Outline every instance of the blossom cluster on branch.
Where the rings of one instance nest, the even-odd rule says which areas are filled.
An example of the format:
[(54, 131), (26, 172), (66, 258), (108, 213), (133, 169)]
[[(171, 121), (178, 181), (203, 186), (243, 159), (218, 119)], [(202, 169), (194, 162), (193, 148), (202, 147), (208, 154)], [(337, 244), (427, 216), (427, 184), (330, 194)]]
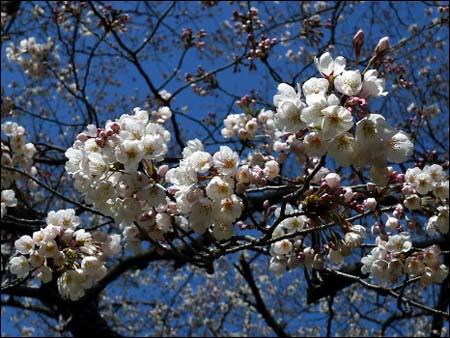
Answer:
[(49, 66), (59, 64), (59, 57), (57, 53), (57, 48), (53, 40), (49, 37), (46, 43), (37, 43), (35, 37), (29, 37), (31, 38), (21, 40), (18, 47), (11, 42), (6, 49), (6, 55), (9, 61), (18, 64), (26, 75), (36, 78), (43, 78), (47, 76)]
[[(403, 274), (411, 278), (418, 277), (424, 287), (432, 282), (441, 283), (448, 274), (448, 267), (440, 262), (440, 252), (437, 246), (419, 249), (413, 247), (410, 233), (402, 225), (403, 219), (411, 223), (404, 210), (416, 211), (427, 205), (431, 206), (427, 227), (428, 233), (448, 233), (448, 179), (440, 165), (408, 169), (405, 175), (387, 165), (405, 163), (413, 153), (413, 144), (407, 133), (390, 127), (384, 116), (370, 112), (368, 102), (373, 98), (386, 96), (385, 81), (376, 70), (368, 67), (383, 55), (388, 47), (388, 40), (382, 39), (367, 67), (363, 71), (347, 69), (347, 60), (341, 56), (334, 58), (327, 52), (314, 61), (322, 77), (312, 77), (295, 88), (282, 82), (273, 98), (274, 111), (263, 109), (256, 113), (250, 108), (254, 102), (246, 95), (238, 102), (245, 113), (227, 115), (221, 133), (224, 138), (238, 137), (243, 144), (254, 142), (251, 152), (237, 152), (226, 145), (211, 154), (198, 138), (188, 141), (176, 166), (170, 168), (164, 162), (172, 135), (164, 125), (172, 116), (171, 108), (164, 106), (151, 112), (137, 108), (115, 120), (108, 120), (103, 129), (91, 124), (77, 136), (73, 146), (66, 151), (65, 171), (73, 178), (75, 187), (83, 196), (86, 203), (105, 216), (112, 218), (122, 231), (127, 247), (139, 253), (143, 241), (148, 241), (160, 248), (170, 250), (174, 238), (205, 233), (219, 247), (236, 243), (238, 232), (256, 228), (264, 234), (252, 242), (267, 247), (271, 257), (269, 267), (277, 275), (297, 267), (319, 270), (340, 264), (365, 242), (368, 233), (365, 226), (351, 222), (366, 215), (387, 216), (387, 222), (375, 222), (369, 232), (376, 238), (373, 250), (361, 259), (363, 273), (384, 283), (398, 281)], [(83, 229), (76, 230), (81, 221), (72, 208), (48, 213), (47, 226), (31, 236), (24, 235), (14, 243), (19, 254), (10, 260), (10, 270), (22, 279), (31, 271), (43, 282), (49, 282), (57, 275), (59, 291), (63, 297), (77, 300), (96, 282), (106, 275), (105, 260), (120, 250), (120, 235), (91, 234)], [(251, 192), (274, 188), (285, 178), (280, 175), (280, 166), (284, 164), (291, 152), (304, 166), (304, 177), (288, 181), (294, 192), (271, 205), (267, 199), (263, 204), (263, 222), (251, 218), (248, 202)], [(13, 157), (2, 151), (2, 162), (12, 165), (19, 161), (29, 171), (35, 151), (33, 144), (24, 144), (23, 128), (13, 123), (6, 123), (1, 129), (9, 136)], [(369, 168), (371, 181), (361, 186), (347, 186), (343, 178), (325, 167), (327, 154), (343, 167)], [(17, 205), (13, 190), (4, 190), (2, 194), (2, 218), (8, 207)], [(381, 203), (388, 190), (397, 194), (397, 204), (383, 209)], [(391, 217), (384, 213), (393, 209)], [(171, 94), (161, 92), (169, 99)]]
[[(36, 175), (37, 169), (33, 164), (33, 159), (37, 151), (33, 143), (26, 142), (26, 132), (24, 127), (14, 122), (8, 121), (1, 124), (1, 129), (8, 138), (8, 142), (1, 142), (1, 165), (13, 168), (16, 168), (32, 176)], [(24, 182), (24, 176), (18, 173), (5, 170), (1, 170), (1, 185), (2, 189), (1, 196), (1, 219), (7, 214), (7, 208), (17, 206), (16, 194), (14, 189), (4, 189), (7, 188), (13, 188), (13, 185), (20, 188), (22, 180)], [(31, 180), (25, 180), (25, 183), (31, 188), (35, 188), (36, 184)]]
[(25, 235), (16, 240), (14, 244), (18, 254), (10, 259), (10, 271), (19, 278), (26, 278), (30, 272), (43, 283), (48, 283), (56, 277), (59, 292), (65, 299), (77, 300), (85, 294), (85, 290), (91, 287), (106, 274), (107, 270), (104, 264), (107, 259), (121, 251), (120, 235), (108, 235), (102, 232), (91, 233), (83, 229), (77, 229), (80, 224), (80, 219), (75, 213), (75, 209), (63, 209), (56, 211), (49, 211), (46, 220), (47, 226), (35, 232), (31, 236)]

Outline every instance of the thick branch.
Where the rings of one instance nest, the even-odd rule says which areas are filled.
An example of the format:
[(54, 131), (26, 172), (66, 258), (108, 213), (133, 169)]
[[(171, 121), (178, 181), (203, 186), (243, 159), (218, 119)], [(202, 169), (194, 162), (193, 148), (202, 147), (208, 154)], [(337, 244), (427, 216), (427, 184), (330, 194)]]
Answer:
[(237, 269), (247, 282), (251, 290), (256, 302), (253, 306), (261, 315), (266, 322), (273, 330), (279, 337), (289, 337), (289, 335), (285, 332), (283, 328), (275, 319), (267, 308), (254, 279), (250, 266), (245, 259), (243, 255), (241, 255), (240, 262), (240, 267), (236, 266)]

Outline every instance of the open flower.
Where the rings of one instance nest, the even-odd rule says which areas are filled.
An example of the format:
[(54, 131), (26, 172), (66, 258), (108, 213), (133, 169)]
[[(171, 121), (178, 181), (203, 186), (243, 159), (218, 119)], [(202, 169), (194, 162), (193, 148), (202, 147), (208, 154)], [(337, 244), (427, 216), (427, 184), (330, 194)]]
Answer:
[(28, 259), (24, 256), (19, 256), (17, 257), (13, 257), (10, 261), (10, 270), (12, 274), (17, 275), (18, 278), (25, 278), (30, 270), (30, 267), (28, 261)]
[(385, 80), (382, 78), (378, 78), (378, 71), (374, 69), (369, 69), (364, 73), (361, 91), (358, 96), (365, 98), (382, 96), (386, 96), (388, 94), (385, 90)]
[(334, 85), (337, 91), (345, 95), (350, 96), (357, 96), (360, 92), (362, 88), (362, 84), (361, 75), (358, 69), (354, 71), (343, 71), (340, 75), (336, 77), (334, 81)]
[(328, 77), (332, 75), (336, 76), (340, 74), (345, 70), (346, 64), (346, 59), (340, 55), (333, 60), (330, 53), (326, 52), (320, 56), (320, 58), (315, 57), (314, 62), (316, 66), (319, 71), (323, 76)]
[(213, 162), (219, 173), (223, 175), (234, 175), (237, 170), (239, 163), (239, 155), (230, 148), (226, 146), (221, 146), (219, 151), (213, 155)]
[(34, 248), (34, 244), (33, 240), (30, 236), (26, 235), (25, 235), (16, 240), (14, 244), (14, 245), (17, 251), (22, 254), (25, 255), (31, 254)]
[(348, 110), (341, 106), (337, 105), (326, 107), (322, 112), (324, 115), (321, 128), (323, 137), (327, 140), (331, 139), (340, 135), (352, 128), (353, 124), (353, 118), (351, 114)]

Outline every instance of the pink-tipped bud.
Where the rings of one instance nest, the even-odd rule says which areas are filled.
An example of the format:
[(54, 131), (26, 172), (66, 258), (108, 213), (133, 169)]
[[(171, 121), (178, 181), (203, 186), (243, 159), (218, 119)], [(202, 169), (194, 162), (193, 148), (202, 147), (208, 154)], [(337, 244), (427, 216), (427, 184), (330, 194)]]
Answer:
[(105, 130), (103, 130), (99, 132), (98, 137), (104, 139), (107, 137), (107, 132), (106, 134)]
[(334, 173), (330, 173), (326, 175), (324, 179), (325, 181), (331, 189), (334, 189), (340, 187), (341, 183), (341, 179), (339, 175)]
[(269, 200), (265, 200), (263, 203), (263, 207), (265, 210), (269, 209), (270, 205), (270, 204)]
[(96, 144), (101, 148), (102, 148), (106, 145), (106, 141), (102, 138), (98, 137), (95, 140)]
[(169, 169), (168, 165), (162, 165), (158, 168), (157, 172), (158, 176), (163, 177), (164, 177), (167, 172)]
[(110, 127), (113, 132), (115, 133), (119, 133), (120, 131), (120, 125), (118, 123), (114, 122), (115, 123), (112, 123)]
[(355, 55), (357, 59), (358, 58), (360, 54), (360, 52), (364, 42), (364, 33), (360, 28), (357, 33), (354, 36), (352, 40), (353, 47), (355, 51)]
[(329, 187), (327, 183), (325, 182), (327, 181), (322, 181), (320, 187), (322, 189), (328, 189)]
[(368, 198), (363, 202), (365, 209), (366, 209), (370, 211), (374, 211), (375, 210), (377, 206), (377, 202), (375, 198)]
[(414, 192), (414, 188), (412, 186), (408, 185), (404, 185), (402, 189), (402, 193), (406, 195), (413, 194)]
[(82, 133), (81, 133), (77, 136), (77, 140), (81, 141), (82, 142), (88, 141), (86, 140), (89, 138), (86, 134)]
[(344, 197), (344, 201), (347, 203), (351, 202), (351, 201), (353, 198), (353, 193), (351, 188), (347, 187), (346, 189), (345, 187)]
[(380, 55), (384, 53), (390, 47), (389, 42), (389, 36), (388, 38), (387, 36), (380, 39), (375, 49), (375, 54), (379, 56)]

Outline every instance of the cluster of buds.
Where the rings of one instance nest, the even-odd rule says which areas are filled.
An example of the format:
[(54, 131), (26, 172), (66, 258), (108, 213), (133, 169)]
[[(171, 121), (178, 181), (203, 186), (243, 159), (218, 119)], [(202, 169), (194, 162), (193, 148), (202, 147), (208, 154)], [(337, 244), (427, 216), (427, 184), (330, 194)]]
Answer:
[[(53, 9), (53, 13), (55, 16), (56, 20), (59, 25), (65, 25), (69, 23), (72, 17), (80, 17), (83, 10), (87, 7), (87, 3), (84, 1), (77, 2), (69, 1), (62, 1), (60, 2), (55, 2), (55, 6), (56, 5)], [(36, 14), (42, 12), (42, 10), (37, 9), (33, 9)]]
[(250, 95), (245, 95), (235, 102), (239, 107), (243, 109), (247, 112), (247, 111), (251, 111), (251, 107), (255, 105), (256, 103), (256, 99), (254, 96)]
[(309, 42), (314, 46), (318, 44), (324, 35), (322, 31), (322, 26), (324, 26), (321, 21), (321, 16), (317, 14), (303, 20), (302, 24), (302, 28), (300, 34), (302, 37), (308, 39)]
[(264, 26), (263, 22), (259, 19), (258, 14), (259, 12), (257, 8), (251, 7), (249, 11), (245, 14), (238, 11), (234, 11), (232, 18), (235, 22), (235, 26), (236, 30), (240, 33), (252, 33), (254, 30), (262, 28)]
[[(214, 73), (208, 73), (202, 66), (198, 66), (196, 74), (185, 73), (185, 80), (187, 83), (191, 83), (190, 86), (195, 93), (201, 96), (205, 95), (210, 91), (216, 89), (218, 86), (218, 82), (216, 77)], [(200, 81), (196, 82), (198, 79), (202, 79)]]
[(205, 6), (209, 8), (212, 7), (216, 6), (219, 2), (220, 1), (206, 0), (202, 0), (201, 2), (203, 6)]
[[(37, 175), (37, 169), (34, 165), (34, 157), (37, 151), (33, 143), (27, 142), (25, 128), (14, 122), (8, 121), (1, 124), (1, 130), (8, 138), (8, 143), (1, 142), (1, 164), (6, 166), (18, 168), (32, 176)], [(3, 189), (11, 186), (13, 182), (18, 183), (26, 178), (21, 174), (5, 170), (1, 170), (1, 185)], [(28, 186), (32, 188), (36, 187), (36, 183), (32, 180), (28, 180)]]
[(272, 159), (266, 158), (268, 159), (262, 159), (262, 163), (246, 165), (239, 167), (236, 177), (237, 182), (236, 185), (236, 193), (243, 193), (251, 186), (261, 187), (266, 185), (269, 180), (272, 180), (278, 176), (280, 170), (278, 162)]
[(264, 60), (268, 57), (270, 50), (277, 42), (276, 38), (271, 39), (264, 33), (259, 40), (255, 39), (253, 34), (249, 33), (248, 38), (250, 42), (253, 47), (249, 50), (247, 58), (252, 61), (258, 58)]
[(129, 22), (130, 18), (129, 14), (124, 13), (120, 10), (114, 9), (111, 5), (107, 4), (99, 8), (104, 18), (98, 20), (97, 25), (99, 27), (103, 27), (107, 31), (113, 30), (120, 32), (126, 32), (127, 30), (126, 24)]
[(368, 107), (368, 103), (366, 98), (362, 98), (354, 96), (348, 98), (345, 104), (345, 106), (351, 113), (355, 114), (358, 118), (359, 119), (361, 119), (367, 116), (369, 112)]
[[(120, 251), (120, 235), (107, 235), (103, 233), (96, 233), (92, 234), (82, 229), (77, 229), (81, 221), (72, 208), (50, 212), (46, 220), (47, 226), (39, 231), (34, 232), (32, 236), (24, 235), (14, 242), (18, 254), (10, 259), (10, 271), (19, 278), (25, 278), (31, 272), (43, 283), (49, 283), (54, 277), (58, 276), (58, 289), (63, 297), (77, 300), (85, 294), (85, 289), (89, 288), (96, 282), (104, 277), (107, 271), (104, 263), (107, 258), (116, 254)], [(76, 282), (70, 277), (75, 274), (79, 277)]]
[[(97, 128), (97, 136), (95, 137), (95, 141), (97, 145), (101, 148), (103, 148), (111, 137), (116, 134), (119, 134), (120, 130), (120, 126), (119, 124), (114, 122), (106, 129), (102, 128)], [(84, 139), (81, 141), (85, 142), (89, 137), (89, 136), (83, 134), (79, 134), (77, 138), (78, 140)]]
[(181, 36), (183, 43), (185, 49), (195, 46), (201, 50), (203, 50), (206, 45), (206, 42), (202, 39), (207, 36), (206, 30), (202, 29), (197, 33), (194, 36), (192, 29), (188, 28), (184, 28)]
[(421, 285), (424, 287), (432, 283), (442, 283), (448, 274), (448, 268), (445, 264), (440, 264), (440, 248), (434, 245), (415, 253), (411, 241), (410, 234), (406, 232), (391, 236), (385, 239), (377, 238), (377, 245), (367, 256), (363, 257), (361, 261), (363, 264), (361, 270), (363, 274), (369, 274), (371, 278), (375, 278), (382, 282), (396, 282), (404, 273), (412, 277), (420, 277)]

